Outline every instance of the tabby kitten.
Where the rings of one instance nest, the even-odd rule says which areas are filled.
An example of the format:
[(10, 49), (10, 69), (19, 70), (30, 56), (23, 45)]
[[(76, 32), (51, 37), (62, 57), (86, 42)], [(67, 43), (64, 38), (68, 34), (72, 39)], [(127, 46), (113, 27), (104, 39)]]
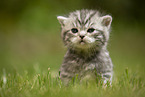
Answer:
[(78, 10), (74, 12), (72, 12), (67, 16), (66, 17), (62, 16), (58, 16), (57, 18), (61, 25), (62, 30), (61, 33), (62, 38), (64, 43), (67, 47), (67, 51), (60, 69), (60, 77), (63, 83), (68, 84), (77, 74), (78, 79), (82, 80), (84, 78), (89, 75), (95, 79), (97, 75), (100, 75), (104, 81), (105, 84), (107, 81), (112, 82), (113, 70), (113, 65), (111, 59), (107, 50), (107, 44), (109, 37), (109, 33), (112, 20), (112, 17), (109, 15), (102, 16), (98, 11), (94, 10)]

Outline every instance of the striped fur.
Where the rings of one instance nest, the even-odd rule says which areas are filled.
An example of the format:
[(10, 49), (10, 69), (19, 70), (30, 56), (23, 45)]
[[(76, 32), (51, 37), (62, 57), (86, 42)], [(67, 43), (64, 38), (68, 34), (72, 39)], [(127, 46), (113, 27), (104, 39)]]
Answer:
[(74, 12), (71, 12), (67, 17), (59, 16), (56, 18), (59, 20), (62, 29), (61, 34), (64, 44), (67, 46), (68, 50), (64, 58), (63, 64), (61, 65), (60, 72), (60, 77), (62, 81), (66, 84), (68, 84), (72, 78), (76, 76), (77, 74), (81, 81), (84, 77), (88, 74), (95, 76), (97, 72), (97, 74), (101, 75), (104, 80), (104, 83), (106, 83), (108, 79), (111, 83), (112, 79), (113, 71), (113, 65), (111, 59), (107, 50), (107, 45), (109, 38), (109, 33), (112, 20), (112, 17), (108, 15), (104, 16), (101, 15), (98, 11), (94, 10), (78, 10)]

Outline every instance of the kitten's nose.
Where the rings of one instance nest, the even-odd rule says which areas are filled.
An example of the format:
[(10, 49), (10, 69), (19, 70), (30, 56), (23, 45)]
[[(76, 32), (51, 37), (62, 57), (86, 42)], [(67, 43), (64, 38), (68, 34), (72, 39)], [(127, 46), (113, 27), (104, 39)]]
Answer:
[(80, 36), (81, 40), (82, 39), (86, 36)]

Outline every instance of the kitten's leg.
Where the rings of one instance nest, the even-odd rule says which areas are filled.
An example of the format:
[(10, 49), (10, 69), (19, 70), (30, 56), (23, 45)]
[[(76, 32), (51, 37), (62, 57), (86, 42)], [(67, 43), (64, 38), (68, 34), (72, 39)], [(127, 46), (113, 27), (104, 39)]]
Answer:
[(104, 80), (104, 84), (108, 84), (106, 83), (109, 82), (111, 86), (113, 73), (111, 72), (105, 72), (101, 74), (103, 75), (102, 76)]
[(69, 72), (66, 72), (68, 71), (63, 68), (61, 68), (60, 73), (60, 78), (61, 80), (64, 85), (68, 85), (71, 81), (73, 77), (73, 74)]

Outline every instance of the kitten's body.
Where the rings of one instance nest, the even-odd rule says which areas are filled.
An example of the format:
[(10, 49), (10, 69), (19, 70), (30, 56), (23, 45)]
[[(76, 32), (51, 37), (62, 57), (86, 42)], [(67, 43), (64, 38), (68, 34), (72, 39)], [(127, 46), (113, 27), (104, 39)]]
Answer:
[(60, 16), (57, 17), (61, 25), (62, 29), (62, 33), (61, 33), (64, 44), (66, 45), (68, 49), (66, 54), (64, 58), (63, 64), (61, 65), (60, 72), (60, 77), (62, 81), (66, 84), (68, 84), (72, 79), (74, 77), (77, 75), (80, 80), (82, 79), (89, 74), (90, 75), (95, 79), (96, 74), (99, 75), (101, 75), (104, 80), (104, 82), (105, 84), (108, 79), (111, 83), (113, 72), (113, 65), (110, 57), (106, 47), (107, 47), (107, 43), (109, 38), (109, 34), (110, 26), (112, 21), (112, 17), (108, 15), (106, 16), (101, 16), (98, 11), (90, 10), (79, 10), (81, 11), (77, 11), (70, 13), (68, 17), (64, 17)]

